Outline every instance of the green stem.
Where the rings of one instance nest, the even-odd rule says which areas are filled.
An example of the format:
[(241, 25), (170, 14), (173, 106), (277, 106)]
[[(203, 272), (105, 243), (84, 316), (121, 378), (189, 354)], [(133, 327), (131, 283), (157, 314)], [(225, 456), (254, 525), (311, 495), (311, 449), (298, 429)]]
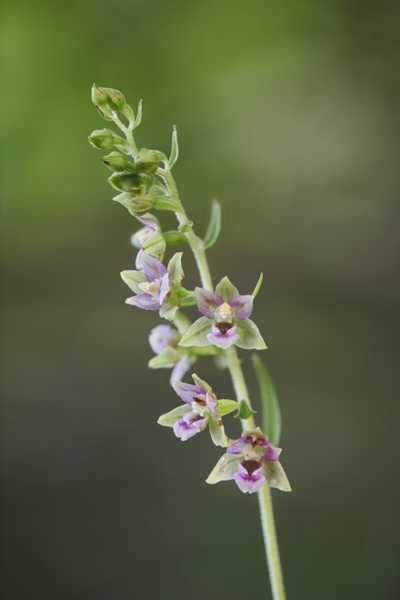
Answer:
[[(274, 520), (272, 501), (269, 487), (264, 484), (258, 493), (262, 528), (271, 586), (274, 600), (285, 600), (285, 593), (276, 532)], [(251, 409), (251, 404), (241, 365), (235, 347), (232, 346), (226, 350), (226, 355), (228, 359), (230, 371), (238, 403), (244, 399)], [(255, 429), (255, 424), (253, 416), (241, 421), (244, 430), (251, 430)]]

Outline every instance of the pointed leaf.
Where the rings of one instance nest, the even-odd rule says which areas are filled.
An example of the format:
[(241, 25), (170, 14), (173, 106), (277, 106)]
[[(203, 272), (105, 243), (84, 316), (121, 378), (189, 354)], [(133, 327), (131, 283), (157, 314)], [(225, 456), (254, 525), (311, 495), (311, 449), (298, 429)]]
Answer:
[(141, 122), (142, 116), (142, 106), (143, 102), (142, 98), (139, 102), (138, 107), (136, 118), (133, 124), (133, 127), (131, 128), (135, 129), (137, 127), (138, 127)]
[(281, 432), (281, 415), (278, 401), (274, 385), (268, 371), (257, 354), (252, 356), (253, 366), (259, 383), (262, 406), (263, 424), (262, 429), (267, 436), (271, 443), (276, 447), (279, 443)]
[(217, 285), (215, 290), (215, 294), (223, 298), (224, 302), (228, 302), (232, 297), (240, 295), (238, 289), (230, 282), (229, 278), (225, 276)]
[(225, 481), (230, 480), (234, 478), (234, 474), (238, 469), (238, 463), (239, 459), (237, 455), (229, 454), (225, 453), (219, 460), (210, 474), (207, 479), (205, 483), (211, 484), (215, 484), (221, 481)]
[(250, 407), (246, 400), (242, 399), (240, 403), (238, 412), (235, 416), (235, 418), (242, 420), (246, 420), (256, 413), (256, 411), (253, 411)]
[(224, 428), (222, 421), (222, 419), (214, 417), (211, 414), (209, 417), (209, 429), (211, 438), (214, 445), (222, 447), (227, 447), (228, 441)]
[(252, 320), (248, 319), (242, 321), (238, 321), (236, 324), (236, 332), (239, 336), (239, 339), (236, 343), (237, 346), (244, 349), (253, 349), (262, 350), (267, 348), (258, 328)]
[(263, 273), (261, 273), (255, 288), (252, 294), (253, 297), (256, 297), (261, 287), (263, 280)]
[(183, 415), (191, 410), (191, 408), (189, 405), (185, 404), (174, 409), (169, 412), (164, 414), (160, 416), (157, 422), (160, 425), (169, 427), (173, 427), (176, 422), (182, 419)]
[(277, 461), (264, 461), (265, 465), (263, 471), (263, 475), (266, 477), (268, 486), (277, 488), (282, 491), (292, 491), (290, 484), (281, 464)]
[(173, 127), (172, 141), (171, 154), (169, 158), (169, 168), (172, 169), (178, 158), (179, 152), (178, 142), (177, 137), (177, 129), (175, 125)]
[(203, 241), (204, 249), (208, 249), (210, 247), (215, 243), (218, 238), (220, 232), (221, 226), (221, 210), (220, 203), (215, 198), (212, 202), (211, 212), (211, 216), (208, 228), (205, 237)]
[(182, 212), (181, 206), (178, 201), (170, 197), (166, 196), (154, 196), (154, 209), (159, 210), (168, 210), (176, 212)]
[(237, 410), (239, 405), (237, 401), (226, 399), (222, 399), (218, 401), (218, 403), (216, 411), (218, 415), (223, 416), (227, 415), (234, 411), (235, 410)]
[(133, 291), (137, 294), (142, 294), (143, 290), (138, 285), (147, 281), (143, 271), (126, 270), (119, 273), (122, 279), (129, 287)]
[(192, 324), (179, 343), (179, 345), (184, 347), (197, 346), (207, 346), (211, 345), (207, 338), (207, 334), (211, 333), (211, 321), (205, 317), (201, 317), (196, 321)]

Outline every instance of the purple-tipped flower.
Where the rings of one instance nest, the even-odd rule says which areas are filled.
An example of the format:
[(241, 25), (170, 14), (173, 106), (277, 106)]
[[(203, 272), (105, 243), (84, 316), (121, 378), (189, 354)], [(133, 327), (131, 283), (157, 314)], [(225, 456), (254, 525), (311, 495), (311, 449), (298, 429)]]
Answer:
[[(204, 381), (194, 374), (193, 377), (195, 385), (177, 381), (172, 384), (175, 391), (185, 404), (161, 416), (159, 420), (159, 424), (172, 427), (175, 435), (183, 441), (185, 441), (202, 431), (209, 425), (210, 435), (215, 445), (226, 447), (227, 441), (221, 417), (217, 411), (218, 405), (218, 401), (210, 386)], [(236, 407), (230, 407), (224, 414), (232, 411)], [(237, 403), (229, 401), (221, 401), (223, 404), (228, 402), (234, 405)]]
[(216, 287), (216, 294), (201, 288), (196, 288), (195, 292), (198, 309), (203, 316), (192, 325), (183, 337), (180, 343), (181, 346), (202, 346), (213, 345), (222, 349), (227, 349), (233, 344), (246, 349), (264, 349), (266, 346), (256, 325), (249, 318), (253, 309), (253, 295), (240, 295), (236, 287), (225, 276)]
[(122, 271), (121, 276), (124, 281), (136, 294), (136, 295), (127, 299), (125, 303), (147, 310), (159, 310), (160, 316), (168, 320), (172, 321), (179, 306), (179, 299), (176, 292), (180, 289), (183, 276), (183, 272), (181, 264), (181, 259), (182, 253), (178, 253), (173, 256), (166, 267), (159, 261), (150, 254), (143, 252), (141, 259), (143, 271)]
[(135, 217), (145, 226), (131, 236), (131, 244), (135, 247), (139, 249), (136, 259), (136, 269), (143, 269), (142, 258), (144, 252), (150, 254), (160, 261), (162, 260), (166, 248), (166, 244), (162, 234), (158, 219), (150, 213), (146, 213), (146, 214)]
[(281, 449), (274, 446), (269, 442), (267, 437), (258, 428), (252, 431), (244, 432), (242, 437), (236, 440), (230, 440), (226, 453), (220, 459), (208, 478), (207, 483), (214, 484), (220, 481), (234, 480), (243, 493), (253, 493), (259, 490), (265, 483), (272, 487), (276, 487), (283, 491), (291, 491), (290, 485), (279, 461)]
[(189, 369), (192, 363), (196, 360), (195, 356), (189, 356), (188, 350), (178, 347), (180, 336), (177, 330), (173, 327), (169, 325), (159, 325), (152, 329), (149, 338), (149, 344), (157, 356), (150, 360), (149, 365), (150, 368), (172, 368), (170, 381), (171, 385), (175, 381), (180, 381)]

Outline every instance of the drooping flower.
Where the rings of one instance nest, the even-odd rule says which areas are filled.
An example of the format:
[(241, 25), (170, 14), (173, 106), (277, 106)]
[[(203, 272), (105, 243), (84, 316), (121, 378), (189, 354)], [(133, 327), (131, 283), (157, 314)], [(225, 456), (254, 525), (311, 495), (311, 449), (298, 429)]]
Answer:
[(228, 278), (224, 277), (217, 286), (215, 293), (199, 288), (195, 290), (197, 305), (203, 316), (193, 323), (180, 342), (180, 346), (202, 346), (213, 345), (224, 350), (234, 344), (241, 348), (250, 349), (265, 349), (266, 345), (256, 325), (249, 318), (252, 312), (254, 295), (240, 295), (236, 287), (230, 282)]
[(127, 299), (125, 303), (147, 310), (159, 310), (160, 316), (168, 320), (172, 321), (179, 306), (180, 302), (177, 292), (179, 291), (184, 274), (181, 263), (182, 253), (176, 253), (171, 259), (166, 267), (159, 261), (150, 254), (143, 252), (141, 259), (143, 271), (123, 271), (121, 274), (122, 280), (137, 294)]
[(194, 374), (193, 377), (195, 385), (176, 381), (173, 385), (175, 391), (185, 404), (176, 408), (160, 417), (158, 421), (160, 425), (172, 427), (175, 435), (183, 441), (185, 441), (202, 431), (209, 425), (210, 434), (214, 444), (218, 446), (226, 447), (227, 443), (227, 439), (221, 417), (235, 410), (238, 406), (237, 402), (229, 400), (222, 400), (218, 401), (210, 386), (204, 381)]
[(174, 328), (169, 325), (159, 325), (152, 329), (149, 338), (150, 346), (157, 356), (150, 360), (149, 365), (150, 368), (172, 368), (170, 380), (171, 385), (175, 381), (180, 381), (195, 361), (197, 357), (189, 354), (189, 350), (181, 348), (177, 345), (180, 339), (180, 333)]
[(160, 225), (158, 219), (150, 213), (146, 213), (135, 217), (145, 226), (131, 236), (131, 244), (135, 247), (139, 249), (136, 259), (136, 265), (137, 269), (143, 269), (142, 256), (144, 252), (154, 256), (157, 260), (162, 261), (166, 247), (166, 243), (162, 234)]
[(220, 459), (206, 481), (207, 483), (214, 484), (220, 481), (234, 480), (241, 491), (245, 493), (255, 493), (265, 484), (283, 491), (292, 491), (289, 482), (279, 460), (281, 449), (274, 446), (269, 442), (267, 437), (258, 428), (252, 431), (243, 432), (243, 436), (236, 440), (230, 440), (226, 453)]

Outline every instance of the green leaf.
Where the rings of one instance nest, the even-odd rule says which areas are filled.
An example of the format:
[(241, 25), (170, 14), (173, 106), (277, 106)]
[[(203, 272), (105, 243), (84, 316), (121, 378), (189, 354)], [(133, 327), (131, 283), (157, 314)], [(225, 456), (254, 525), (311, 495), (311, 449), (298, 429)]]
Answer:
[(237, 455), (225, 453), (219, 460), (210, 474), (207, 479), (205, 483), (211, 484), (215, 484), (221, 481), (225, 481), (230, 480), (234, 478), (234, 474), (238, 469), (238, 463), (239, 459)]
[(178, 158), (179, 152), (178, 142), (177, 137), (177, 129), (175, 125), (173, 127), (172, 141), (171, 154), (168, 161), (169, 165), (169, 168), (172, 169)]
[(279, 443), (281, 432), (281, 416), (277, 396), (272, 380), (268, 371), (258, 356), (255, 353), (252, 357), (253, 366), (258, 380), (262, 404), (263, 424), (262, 428), (264, 432), (273, 445), (277, 446)]
[(261, 287), (263, 280), (263, 273), (261, 273), (255, 288), (252, 294), (253, 297), (256, 297)]
[(170, 260), (168, 264), (167, 269), (169, 273), (171, 281), (176, 288), (180, 288), (184, 275), (182, 264), (182, 252), (174, 254)]
[(214, 445), (222, 447), (227, 447), (228, 443), (227, 437), (225, 433), (224, 427), (221, 419), (209, 415), (208, 420), (209, 418), (209, 429), (211, 438)]
[(267, 348), (258, 328), (253, 321), (247, 319), (243, 321), (238, 321), (236, 324), (236, 332), (239, 336), (239, 339), (236, 343), (237, 346), (243, 349), (253, 349), (262, 350)]
[(225, 276), (217, 285), (215, 290), (215, 294), (223, 298), (224, 302), (228, 302), (234, 296), (240, 295), (238, 289), (230, 282), (229, 278)]
[(211, 212), (211, 216), (208, 228), (205, 237), (203, 241), (204, 249), (207, 249), (213, 245), (216, 241), (219, 235), (221, 227), (221, 210), (220, 203), (215, 198), (212, 202)]
[(207, 346), (212, 345), (207, 338), (207, 334), (211, 333), (212, 324), (209, 318), (202, 316), (192, 324), (179, 343), (179, 345), (184, 347), (197, 346)]
[(139, 102), (138, 107), (136, 118), (133, 124), (133, 126), (132, 128), (134, 129), (139, 126), (140, 123), (142, 118), (142, 107), (143, 101), (142, 98)]
[(180, 305), (182, 308), (196, 305), (196, 300), (194, 296), (190, 295), (180, 299)]
[(191, 410), (191, 408), (187, 403), (174, 409), (169, 412), (164, 414), (160, 416), (157, 422), (160, 425), (169, 427), (173, 427), (176, 422), (182, 419), (183, 415)]
[(235, 410), (237, 410), (239, 405), (237, 401), (226, 399), (222, 399), (218, 401), (218, 405), (217, 406), (216, 411), (221, 417), (229, 414)]
[(263, 470), (263, 474), (266, 478), (268, 486), (277, 488), (282, 491), (292, 491), (290, 484), (283, 468), (279, 461), (264, 461), (265, 465)]
[(242, 420), (246, 420), (256, 413), (256, 411), (253, 411), (248, 404), (246, 400), (242, 399), (240, 403), (238, 412), (235, 416), (235, 418)]
[(166, 196), (154, 196), (154, 209), (159, 210), (168, 210), (176, 212), (181, 212), (181, 207), (178, 201), (170, 197)]
[(142, 294), (143, 290), (138, 285), (147, 281), (143, 271), (125, 270), (120, 273), (120, 275), (123, 281), (128, 285), (131, 290), (137, 294)]

